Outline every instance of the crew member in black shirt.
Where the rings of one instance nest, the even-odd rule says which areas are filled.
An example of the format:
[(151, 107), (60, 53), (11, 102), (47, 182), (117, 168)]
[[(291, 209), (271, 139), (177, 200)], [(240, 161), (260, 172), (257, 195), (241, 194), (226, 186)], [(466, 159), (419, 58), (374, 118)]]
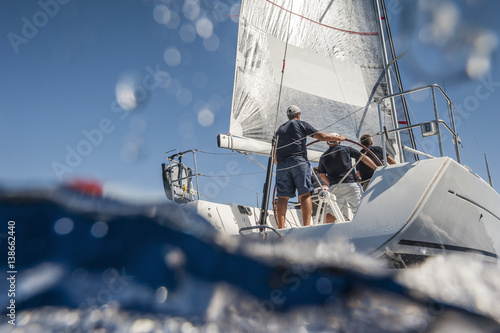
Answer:
[(318, 131), (308, 123), (301, 120), (301, 111), (297, 106), (291, 105), (287, 110), (288, 121), (280, 126), (276, 133), (277, 139), (276, 162), (277, 166), (276, 173), (276, 181), (278, 201), (277, 204), (277, 220), (278, 228), (284, 228), (287, 205), (289, 198), (295, 197), (295, 192), (298, 192), (303, 221), (304, 226), (310, 225), (312, 205), (311, 198), (311, 192), (315, 189), (312, 187), (310, 167), (307, 156), (306, 139), (309, 136), (321, 141), (335, 140), (342, 141), (346, 140), (345, 136), (327, 134)]
[[(358, 180), (361, 184), (364, 192), (365, 191), (375, 171), (365, 165), (360, 163), (357, 168), (358, 170), (356, 174)], [(368, 133), (360, 137), (360, 143), (365, 146), (371, 151), (378, 157), (380, 161), (383, 161), (383, 149), (378, 146), (373, 146), (373, 139)], [(387, 162), (390, 164), (396, 164), (396, 161), (392, 157), (387, 154)], [(367, 151), (363, 148), (360, 153), (364, 153)]]
[[(361, 197), (361, 191), (358, 183), (357, 185), (355, 171), (352, 164), (351, 158), (357, 159), (361, 158), (361, 162), (365, 164), (372, 169), (375, 170), (377, 166), (368, 156), (362, 154), (357, 150), (349, 146), (341, 146), (339, 141), (328, 141), (329, 148), (323, 154), (320, 159), (318, 167), (322, 179), (326, 181), (329, 186), (331, 192), (336, 186), (336, 190), (332, 193), (336, 196), (341, 211), (344, 216), (348, 216), (348, 211), (349, 205), (354, 215), (359, 205)], [(334, 217), (327, 213), (327, 222), (333, 222)], [(336, 185), (344, 178), (341, 184)], [(335, 133), (332, 135), (339, 135)]]

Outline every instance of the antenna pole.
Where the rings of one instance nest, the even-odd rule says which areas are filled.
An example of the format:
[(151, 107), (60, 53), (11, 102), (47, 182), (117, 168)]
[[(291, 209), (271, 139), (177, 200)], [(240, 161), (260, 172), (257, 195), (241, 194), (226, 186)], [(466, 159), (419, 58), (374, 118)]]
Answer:
[(490, 172), (487, 158), (486, 153), (484, 153), (485, 160), (487, 172), (489, 185), (492, 187), (493, 187), (491, 176)]

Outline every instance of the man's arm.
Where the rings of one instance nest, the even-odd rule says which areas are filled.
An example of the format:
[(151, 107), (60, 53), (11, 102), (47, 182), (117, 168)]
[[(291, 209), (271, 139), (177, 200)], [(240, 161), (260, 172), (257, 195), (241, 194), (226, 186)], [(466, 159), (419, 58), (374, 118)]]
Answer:
[(395, 164), (397, 163), (393, 158), (388, 155), (387, 154), (387, 158), (388, 164)]
[(329, 186), (329, 181), (325, 173), (320, 173), (320, 176), (323, 181)]
[(364, 155), (363, 156), (361, 161), (369, 167), (374, 170), (376, 170), (377, 166), (368, 156)]
[(355, 176), (356, 176), (356, 180), (357, 182), (361, 182), (362, 181), (361, 177), (360, 172), (361, 171), (357, 170)]
[(316, 139), (320, 141), (345, 141), (346, 139), (347, 138), (341, 135), (337, 136), (321, 132), (317, 132), (312, 136)]

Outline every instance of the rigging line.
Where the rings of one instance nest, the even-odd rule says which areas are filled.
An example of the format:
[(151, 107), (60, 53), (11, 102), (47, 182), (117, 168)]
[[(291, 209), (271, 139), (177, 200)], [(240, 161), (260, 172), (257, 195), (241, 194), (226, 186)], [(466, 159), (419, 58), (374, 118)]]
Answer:
[[(426, 147), (421, 143), (421, 141), (416, 138), (415, 137), (415, 141), (421, 151), (427, 154), (432, 155), (432, 150), (429, 145), (428, 141), (424, 139), (423, 141)], [(416, 123), (417, 123), (417, 119), (410, 105), (408, 105), (408, 109), (412, 116), (415, 122)], [(426, 149), (427, 147), (427, 151)]]
[(463, 123), (478, 146), (482, 151), (484, 153), (485, 151), (478, 141), (476, 137), (474, 135), (470, 129), (467, 125), (464, 118), (462, 116), (453, 104), (452, 103), (453, 108), (459, 116)]
[[(276, 169), (276, 172), (290, 169), (297, 167), (304, 164), (308, 164), (311, 162), (309, 161), (297, 161), (300, 162), (296, 165), (284, 168)], [(322, 157), (327, 156), (333, 154), (337, 152), (339, 150), (334, 150), (330, 152), (325, 154), (325, 153), (320, 156)], [(377, 159), (380, 165), (382, 165), (384, 164)], [(362, 156), (366, 155), (366, 153), (362, 153)], [(377, 163), (376, 160), (372, 159), (375, 162), (373, 163)], [(370, 151), (372, 155), (374, 153)], [(343, 148), (342, 146), (341, 148)], [(356, 164), (357, 166), (357, 163)]]
[[(353, 144), (355, 144), (359, 146), (372, 156), (374, 162), (379, 164), (379, 166), (385, 165), (383, 164), (379, 158), (375, 155), (373, 151), (366, 146), (360, 143), (346, 138), (347, 139), (343, 142), (349, 142)], [(320, 140), (316, 140), (316, 141), (310, 143), (309, 145), (315, 143), (319, 141)], [(342, 148), (345, 150), (341, 145), (337, 145), (337, 146)]]
[[(424, 139), (423, 141), (426, 146), (426, 147), (423, 146), (419, 140), (416, 141), (422, 152), (423, 152), (429, 155), (432, 155), (432, 151), (427, 140)], [(427, 152), (426, 149), (425, 149), (427, 146)]]
[(311, 19), (302, 15), (293, 12), (269, 0), (265, 0), (269, 3), (285, 11), (291, 13), (289, 14), (294, 15), (309, 21), (316, 24), (320, 25), (324, 27), (342, 32), (359, 35), (368, 36), (378, 35), (380, 33), (376, 32), (360, 32), (342, 29), (327, 25)]
[(210, 152), (199, 150), (198, 152), (206, 154), (217, 155), (224, 155), (231, 156), (235, 154), (233, 153), (220, 153)]
[[(402, 117), (401, 111), (397, 109), (399, 108), (394, 107), (398, 115), (401, 119), (405, 119), (407, 121), (407, 125), (409, 125), (408, 121), (409, 122), (411, 123), (411, 119), (409, 119), (409, 117), (408, 110), (409, 110), (412, 116), (414, 121), (417, 122), (417, 120), (412, 110), (410, 105), (406, 102), (406, 96), (403, 95), (399, 97), (401, 103), (404, 110), (406, 106), (406, 111)], [(398, 79), (397, 74), (393, 68), (389, 66), (389, 70), (392, 75), (395, 79), (398, 86), (400, 92), (403, 92), (403, 88), (401, 83)], [(418, 141), (411, 133), (410, 137), (414, 137), (413, 138), (414, 141)], [(400, 57), (407, 53), (405, 52), (400, 56)], [(394, 61), (397, 59), (393, 60)]]
[(312, 177), (316, 177), (315, 178), (318, 184), (322, 187), (323, 185), (320, 180), (321, 177), (318, 177), (318, 176), (312, 167), (310, 166), (311, 175), (311, 179)]
[[(388, 41), (392, 59), (394, 59), (387, 64), (388, 68), (394, 69), (394, 75), (399, 87), (400, 92), (403, 92), (402, 79), (400, 74), (398, 60), (404, 56), (408, 51), (406, 51), (402, 54), (400, 56), (396, 56), (396, 51), (393, 40), (389, 21), (387, 9), (384, 0), (381, 0), (380, 3), (384, 18), (383, 18), (387, 34), (387, 41)], [(408, 106), (406, 99), (402, 96), (401, 100), (404, 114), (408, 122), (409, 120)], [(413, 130), (409, 130), (408, 134), (410, 142), (413, 148), (416, 148), (415, 138)], [(418, 160), (418, 155), (414, 154), (415, 160)], [(403, 152), (401, 152), (403, 155), (404, 156)]]
[(296, 165), (295, 165), (288, 167), (284, 168), (276, 169), (276, 173), (278, 171), (281, 171), (291, 169), (296, 167), (300, 167), (298, 166), (305, 164), (309, 164), (309, 161), (302, 161), (300, 162)]
[[(460, 113), (456, 108), (453, 103), (451, 103), (452, 111), (450, 112), (453, 112), (453, 108), (455, 110), (457, 115), (459, 116), (462, 121), (462, 122), (478, 146), (482, 151), (486, 156), (486, 153), (484, 149), (480, 144), (479, 142), (470, 129), (465, 121), (465, 120)], [(477, 165), (467, 152), (458, 137), (458, 131), (454, 134), (457, 134), (457, 138), (453, 140), (458, 140), (458, 142), (462, 148), (463, 152), (466, 154), (469, 159), (481, 172), (486, 173), (489, 177), (489, 172), (484, 170), (481, 166)], [(485, 166), (488, 168), (488, 165)], [(444, 86), (444, 81), (443, 84)]]
[(343, 182), (354, 170), (356, 167), (366, 155), (366, 152), (365, 152), (358, 158), (355, 164), (351, 166), (351, 167), (348, 171), (343, 177), (330, 192), (333, 193)]
[[(283, 85), (285, 66), (290, 35), (291, 17), (291, 11), (290, 13), (288, 23), (287, 31), (287, 35), (284, 52), (283, 57), (283, 64), (281, 73), (280, 84), (279, 92), (278, 97), (277, 107), (274, 126), (273, 129), (273, 133), (276, 133), (277, 127), (278, 117), (279, 115), (281, 98)], [(293, 8), (293, 0), (292, 0), (291, 4)]]
[[(341, 118), (336, 120), (336, 121), (327, 125), (319, 130), (318, 131), (318, 132), (322, 132), (327, 129), (349, 117), (358, 112), (364, 110), (367, 106), (363, 106)], [(306, 140), (308, 137), (312, 137), (310, 136), (305, 136), (303, 137), (298, 139), (288, 144), (277, 148), (277, 149), (281, 149), (293, 144), (302, 140)], [(376, 102), (374, 101), (372, 101), (372, 102), (368, 104), (368, 106), (374, 103)]]
[(335, 0), (331, 0), (324, 12), (319, 21), (321, 23), (327, 13), (332, 5), (334, 1)]
[[(398, 80), (395, 72), (393, 68), (392, 67), (388, 67), (389, 70), (392, 75), (396, 81), (396, 83), (398, 86), (399, 91), (402, 92), (403, 90), (402, 86)], [(401, 115), (401, 111), (399, 111), (396, 107), (395, 109), (397, 113), (399, 117), (400, 115), (402, 119), (406, 117), (402, 116)], [(400, 96), (399, 100), (400, 99), (402, 104), (404, 103), (403, 98), (404, 100), (404, 96)]]
[(228, 182), (228, 184), (234, 186), (248, 191), (254, 193), (258, 194), (259, 193), (248, 188), (246, 188), (242, 186), (234, 184), (235, 183)]
[[(424, 140), (424, 144), (425, 144), (427, 148), (427, 152), (426, 150), (422, 143), (415, 137), (414, 136), (415, 144), (419, 146), (421, 151), (430, 155), (431, 155), (432, 151), (427, 141), (428, 140)], [(411, 115), (415, 123), (417, 123), (417, 119), (414, 113), (410, 104), (406, 103), (407, 107), (407, 109)], [(394, 69), (390, 68), (389, 69), (394, 77), (397, 73), (394, 73)], [(398, 81), (398, 86), (399, 88), (402, 92), (402, 85), (401, 87)], [(405, 99), (406, 101), (406, 96), (401, 96), (401, 99)], [(399, 115), (400, 113), (397, 109), (396, 111), (397, 111)], [(409, 120), (411, 119), (406, 119)]]
[[(351, 26), (352, 28), (353, 12), (353, 4), (351, 1), (350, 5), (349, 16), (349, 26)], [(352, 43), (351, 44), (351, 39), (348, 39), (347, 44), (349, 55), (349, 62), (352, 58), (352, 51), (351, 47)]]
[[(367, 106), (365, 105), (350, 113), (330, 124), (329, 124), (321, 129), (320, 128), (320, 132), (346, 119), (359, 112), (360, 111), (364, 110)], [(376, 102), (374, 101), (373, 101), (369, 103), (368, 106)]]
[(243, 174), (227, 175), (222, 175), (220, 176), (216, 175), (212, 175), (198, 174), (198, 176), (210, 178), (226, 178), (230, 176), (231, 177), (243, 176), (259, 174), (266, 173), (263, 171), (259, 171), (261, 172), (247, 173)]
[[(244, 156), (261, 168), (265, 170), (266, 170), (266, 167), (264, 166), (255, 159), (252, 157), (247, 154), (249, 153), (245, 153), (238, 150), (234, 150), (238, 153)], [(236, 154), (232, 153), (222, 153), (208, 152), (199, 150), (198, 152), (207, 154), (216, 155), (234, 156)]]
[[(340, 80), (339, 75), (335, 75), (335, 78), (339, 87), (343, 102), (345, 102), (342, 104), (348, 104), (344, 93), (343, 86), (344, 86)], [(332, 68), (335, 68), (335, 66), (333, 58), (329, 56), (328, 59)], [(347, 60), (351, 60), (350, 43), (351, 39), (348, 39), (349, 59)], [(332, 1), (323, 15), (321, 19), (323, 19), (326, 14), (326, 12), (333, 2), (333, 0)], [(351, 126), (352, 124), (354, 128), (355, 127), (355, 123), (351, 118)], [(326, 32), (324, 37), (326, 41), (327, 40), (328, 40), (327, 36)], [(352, 21), (352, 12), (350, 16), (350, 17)], [(348, 23), (351, 24), (351, 22)]]
[[(341, 202), (336, 198), (331, 198), (331, 200), (338, 204), (336, 205), (342, 206), (344, 207), (352, 210), (352, 207), (345, 203), (345, 201)], [(319, 202), (319, 198), (315, 199), (312, 199), (312, 202), (315, 203)], [(299, 206), (300, 204), (298, 203), (294, 205), (292, 206)], [(345, 216), (343, 217), (347, 219), (347, 216), (343, 214), (341, 215)], [(329, 214), (331, 213), (326, 212)]]
[[(213, 196), (203, 195), (205, 194), (200, 194), (200, 197), (204, 197), (212, 201), (214, 201), (214, 197)], [(223, 204), (230, 205), (231, 205), (231, 202), (219, 199), (217, 199), (218, 202)]]
[(244, 153), (237, 150), (237, 152), (238, 152), (244, 156), (252, 162), (264, 170), (267, 170), (267, 167), (263, 165), (254, 158), (249, 155), (248, 153)]
[(474, 162), (474, 161), (462, 145), (461, 146), (463, 151), (467, 156), (470, 162), (479, 170), (484, 173), (486, 173), (486, 171), (480, 166)]

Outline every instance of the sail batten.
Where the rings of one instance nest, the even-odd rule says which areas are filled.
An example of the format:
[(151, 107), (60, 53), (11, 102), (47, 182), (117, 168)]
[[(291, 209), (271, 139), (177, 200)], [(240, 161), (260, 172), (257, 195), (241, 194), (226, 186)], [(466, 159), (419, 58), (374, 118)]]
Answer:
[[(376, 134), (380, 129), (376, 101), (388, 93), (384, 73), (384, 63), (381, 49), (378, 22), (373, 2), (364, 0), (320, 0), (312, 1), (272, 0), (245, 0), (240, 15), (237, 56), (230, 129), (232, 135), (259, 141), (270, 143), (277, 126), (287, 120), (285, 110), (291, 104), (298, 105), (302, 112), (302, 118), (320, 131), (340, 133), (348, 138), (356, 140), (363, 134)], [(314, 145), (311, 149), (324, 150), (326, 146)], [(387, 126), (392, 128), (389, 116)], [(274, 123), (278, 111), (278, 124)]]

